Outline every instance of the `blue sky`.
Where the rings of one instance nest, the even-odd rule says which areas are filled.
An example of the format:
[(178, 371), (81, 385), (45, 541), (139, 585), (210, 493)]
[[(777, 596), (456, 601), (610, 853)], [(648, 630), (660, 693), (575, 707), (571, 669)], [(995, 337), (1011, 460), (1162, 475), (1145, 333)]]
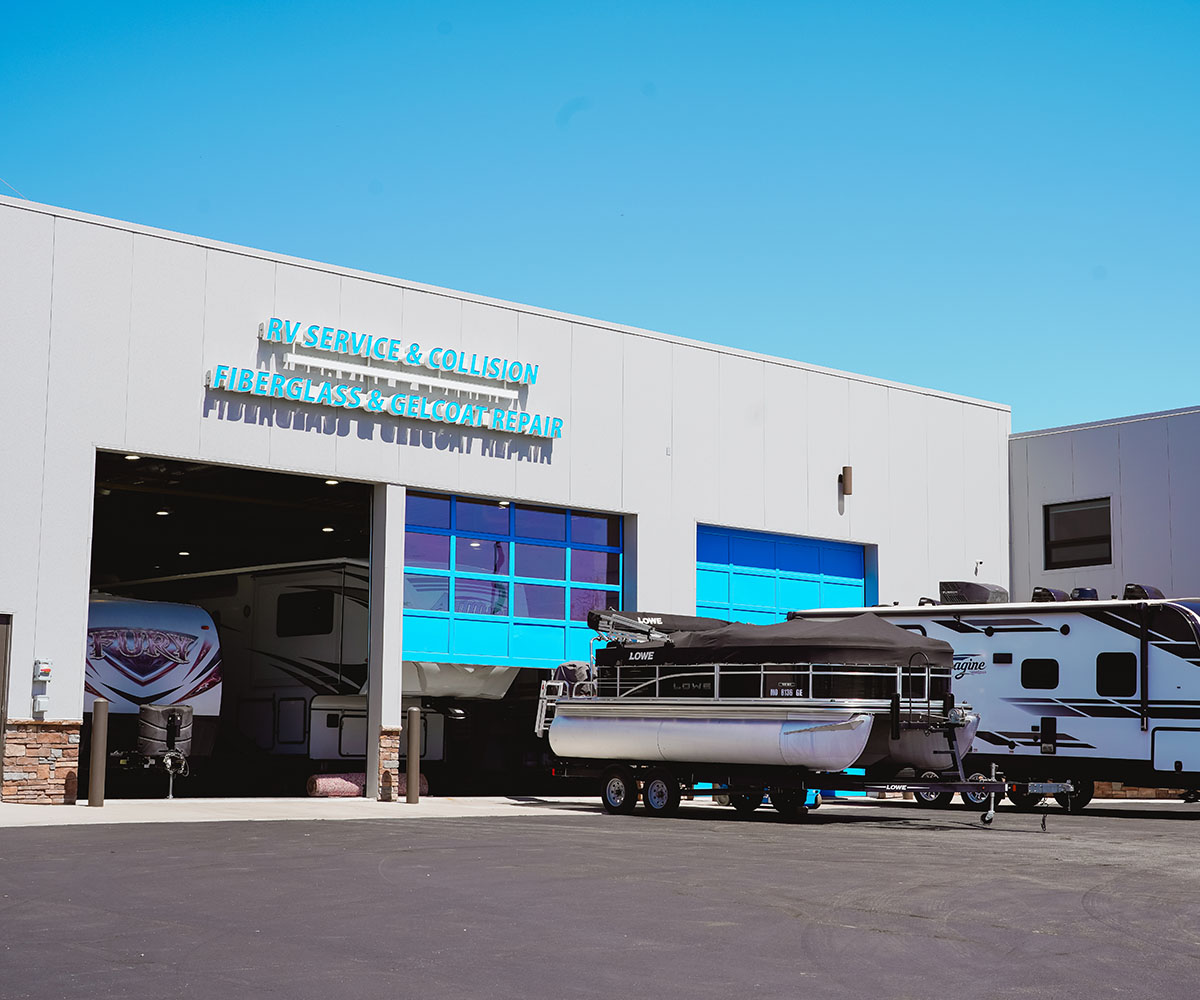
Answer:
[(1007, 403), (1018, 431), (1200, 403), (1194, 383), (1200, 346), (1200, 2), (1144, 3), (374, 3), (27, 5), (6, 11), (0, 45), (0, 177), (31, 200)]

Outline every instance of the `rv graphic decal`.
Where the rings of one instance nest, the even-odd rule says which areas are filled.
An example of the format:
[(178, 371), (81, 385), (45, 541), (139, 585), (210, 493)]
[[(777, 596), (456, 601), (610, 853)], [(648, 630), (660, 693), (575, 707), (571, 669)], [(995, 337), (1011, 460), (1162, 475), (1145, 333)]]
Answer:
[(217, 634), (210, 616), (198, 607), (167, 603), (134, 601), (97, 595), (89, 601), (89, 625), (86, 638), (85, 711), (90, 711), (96, 696), (109, 699), (112, 713), (136, 713), (142, 704), (191, 704), (198, 715), (215, 714), (219, 711), (222, 674), (222, 658)]
[(170, 669), (170, 665), (186, 663), (192, 645), (197, 639), (195, 635), (145, 628), (95, 628), (87, 630), (92, 657), (106, 657), (126, 673), (147, 677), (162, 669)]
[(969, 673), (974, 675), (986, 672), (986, 661), (981, 654), (974, 653), (954, 654), (954, 667), (955, 671), (953, 676), (955, 680), (961, 680)]
[[(1062, 699), (1003, 698), (1001, 700), (1032, 715), (1041, 716), (1103, 718), (1140, 718), (1140, 702), (1136, 699)], [(1147, 703), (1149, 717), (1159, 719), (1200, 719), (1200, 701), (1150, 699)]]
[[(1031, 731), (1009, 731), (993, 732), (980, 729), (976, 734), (976, 740), (996, 746), (1006, 746), (1011, 749), (1015, 749), (1019, 746), (1028, 747), (1041, 747), (1040, 735)], [(1084, 749), (1095, 749), (1094, 746), (1066, 733), (1059, 732), (1055, 741), (1056, 745), (1061, 748)]]
[(974, 634), (981, 633), (988, 636), (998, 633), (1030, 633), (1059, 631), (1055, 627), (1047, 625), (1032, 618), (1018, 617), (1007, 618), (989, 617), (965, 620), (958, 618), (937, 620), (933, 623), (950, 630), (962, 634)]

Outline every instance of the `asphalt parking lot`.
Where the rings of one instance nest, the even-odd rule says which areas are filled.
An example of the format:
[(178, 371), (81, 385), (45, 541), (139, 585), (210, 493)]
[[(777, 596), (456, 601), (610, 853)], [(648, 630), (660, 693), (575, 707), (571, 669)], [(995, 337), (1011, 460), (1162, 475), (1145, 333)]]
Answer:
[(1193, 997), (1200, 968), (1200, 807), (1095, 804), (1074, 818), (1052, 808), (1045, 833), (1038, 817), (1002, 809), (991, 828), (980, 827), (975, 810), (926, 811), (898, 802), (822, 808), (803, 824), (785, 824), (766, 809), (748, 821), (733, 820), (731, 810), (687, 805), (677, 818), (616, 817), (577, 803), (537, 816), (47, 827), (0, 829), (0, 994), (9, 1000), (90, 997), (286, 998), (375, 997), (998, 997)]

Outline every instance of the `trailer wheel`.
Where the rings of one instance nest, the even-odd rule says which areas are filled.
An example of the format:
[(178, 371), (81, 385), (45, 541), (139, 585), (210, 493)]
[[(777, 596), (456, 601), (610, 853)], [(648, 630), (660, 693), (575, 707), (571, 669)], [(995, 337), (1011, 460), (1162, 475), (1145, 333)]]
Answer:
[(1021, 792), (1010, 788), (1006, 795), (1018, 811), (1027, 812), (1033, 811), (1043, 799), (1043, 795), (1025, 792)]
[(676, 812), (680, 806), (681, 794), (679, 782), (671, 772), (663, 768), (653, 768), (646, 776), (643, 791), (643, 800), (649, 814), (653, 816), (667, 816)]
[(739, 817), (743, 818), (747, 818), (758, 808), (762, 801), (762, 792), (754, 794), (734, 794), (729, 796), (729, 800)]
[[(918, 806), (926, 808), (945, 808), (950, 804), (953, 798), (953, 792), (939, 792), (914, 790), (914, 801)], [(932, 771), (927, 771), (920, 775), (919, 780), (924, 781), (937, 781), (941, 779), (941, 775)]]
[(631, 768), (623, 765), (618, 765), (607, 768), (603, 775), (602, 801), (605, 811), (614, 814), (628, 814), (633, 812), (636, 806), (638, 797), (637, 780)]
[(1095, 788), (1094, 781), (1071, 778), (1070, 783), (1076, 790), (1069, 794), (1065, 793), (1054, 796), (1056, 801), (1070, 814), (1077, 814), (1090, 803), (1093, 797)]
[[(985, 792), (972, 792), (961, 792), (960, 795), (963, 804), (969, 807), (978, 808), (987, 805), (989, 798), (989, 793)], [(973, 773), (968, 777), (968, 781), (977, 782), (982, 782), (988, 780), (982, 773)]]
[(770, 793), (771, 804), (782, 817), (787, 820), (794, 820), (807, 815), (808, 810), (804, 804), (806, 797), (806, 789), (773, 789)]

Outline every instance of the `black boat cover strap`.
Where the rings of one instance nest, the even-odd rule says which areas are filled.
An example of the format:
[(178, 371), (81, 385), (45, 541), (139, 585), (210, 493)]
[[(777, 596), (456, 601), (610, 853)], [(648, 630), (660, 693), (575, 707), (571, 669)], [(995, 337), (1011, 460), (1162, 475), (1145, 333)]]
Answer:
[(705, 663), (829, 663), (952, 666), (953, 650), (949, 643), (900, 628), (869, 612), (839, 620), (805, 620), (800, 618), (769, 625), (733, 623), (719, 628), (675, 633), (667, 639), (609, 646), (596, 652), (597, 664), (656, 663), (694, 664)]

